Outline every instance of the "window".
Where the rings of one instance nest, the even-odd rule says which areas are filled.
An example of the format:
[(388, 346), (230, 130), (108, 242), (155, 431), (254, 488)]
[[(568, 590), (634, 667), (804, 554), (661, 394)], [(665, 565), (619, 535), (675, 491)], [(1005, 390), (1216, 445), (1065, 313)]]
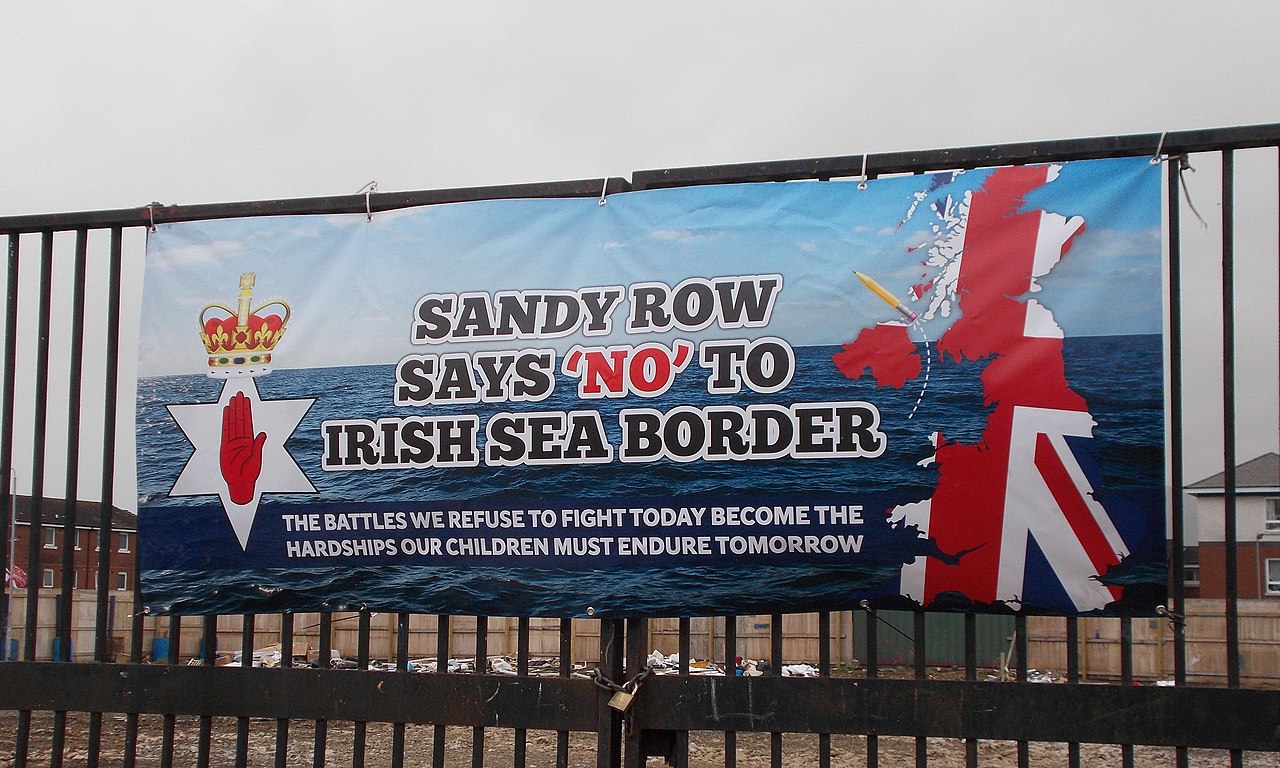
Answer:
[(80, 529), (75, 529), (74, 548), (76, 550), (81, 550), (81, 535), (82, 533)]
[(1188, 587), (1200, 587), (1200, 566), (1197, 564), (1189, 564), (1184, 566), (1183, 572), (1184, 584)]
[(56, 549), (56, 529), (49, 527), (44, 527), (43, 529), (44, 548), (52, 549)]
[(1266, 586), (1265, 593), (1268, 595), (1280, 595), (1280, 559), (1272, 559), (1268, 558), (1265, 563), (1266, 577)]
[(54, 585), (54, 569), (44, 569), (42, 576), (42, 587), (47, 588), (52, 588)]
[(128, 553), (130, 544), (130, 535), (128, 531), (119, 532), (119, 546), (118, 551), (122, 553)]
[(116, 589), (122, 591), (129, 589), (128, 588), (128, 572), (117, 572)]
[(1268, 498), (1266, 501), (1265, 531), (1280, 531), (1280, 498)]

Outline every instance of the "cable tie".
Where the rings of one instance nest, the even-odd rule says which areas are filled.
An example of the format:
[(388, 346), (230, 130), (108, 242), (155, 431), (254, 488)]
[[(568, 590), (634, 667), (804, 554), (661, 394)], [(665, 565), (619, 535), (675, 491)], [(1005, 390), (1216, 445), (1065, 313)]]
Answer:
[(1161, 133), (1155, 153), (1150, 160), (1151, 165), (1157, 165), (1161, 163), (1163, 159), (1162, 154), (1163, 147), (1167, 134), (1167, 130)]
[(372, 222), (371, 205), (370, 197), (372, 193), (378, 190), (378, 182), (373, 180), (364, 185), (356, 194), (362, 194), (365, 196), (366, 210), (366, 221)]

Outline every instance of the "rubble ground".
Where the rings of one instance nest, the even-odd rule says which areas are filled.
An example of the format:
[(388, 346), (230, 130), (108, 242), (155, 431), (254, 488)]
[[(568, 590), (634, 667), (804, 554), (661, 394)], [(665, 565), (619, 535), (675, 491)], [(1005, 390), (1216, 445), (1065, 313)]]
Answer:
[[(255, 718), (249, 722), (248, 766), (274, 766), (277, 721)], [(62, 766), (78, 768), (88, 765), (88, 714), (68, 712)], [(163, 716), (143, 715), (139, 722), (136, 765), (140, 768), (159, 767), (163, 732)], [(695, 732), (690, 735), (690, 768), (720, 768), (725, 765), (723, 733)], [(355, 726), (351, 723), (330, 722), (326, 724), (325, 765), (351, 766)], [(216, 717), (211, 724), (210, 765), (234, 765), (237, 719)], [(50, 765), (53, 722), (53, 713), (32, 713), (27, 765)], [(407, 725), (405, 768), (425, 768), (433, 763), (434, 726)], [(107, 713), (102, 722), (101, 765), (122, 765), (126, 728), (125, 715)], [(315, 724), (309, 721), (290, 722), (287, 766), (313, 766)], [(738, 733), (736, 766), (762, 768), (771, 764), (769, 733)], [(788, 768), (806, 768), (817, 763), (818, 737), (812, 734), (785, 734), (782, 764)], [(199, 717), (175, 718), (174, 765), (194, 765), (197, 760)], [(365, 766), (391, 765), (393, 726), (385, 723), (369, 723), (366, 732)], [(832, 765), (836, 768), (860, 768), (867, 764), (865, 736), (832, 735)], [(513, 765), (514, 731), (507, 729), (483, 729), (485, 765)], [(472, 766), (472, 728), (448, 727), (445, 736), (445, 765), (454, 768)], [(963, 740), (932, 738), (927, 740), (928, 766), (956, 768), (966, 765)], [(877, 741), (881, 766), (909, 765), (915, 763), (916, 743), (911, 737), (882, 737)], [(555, 766), (557, 733), (531, 730), (527, 734), (528, 766)], [(985, 741), (978, 744), (980, 766), (1017, 766), (1016, 743)], [(12, 768), (17, 728), (17, 712), (0, 710), (0, 768)], [(570, 740), (570, 766), (595, 766), (595, 733), (572, 733)], [(1086, 744), (1081, 747), (1083, 765), (1122, 765), (1120, 746)], [(1063, 765), (1067, 757), (1065, 744), (1033, 743), (1027, 745), (1032, 765)], [(1142, 768), (1175, 765), (1173, 748), (1135, 746), (1135, 766)], [(1227, 753), (1211, 750), (1191, 750), (1190, 766), (1220, 766), (1228, 763)], [(1256, 768), (1280, 768), (1280, 754), (1246, 754), (1244, 764)], [(663, 765), (661, 759), (651, 758), (650, 765)]]

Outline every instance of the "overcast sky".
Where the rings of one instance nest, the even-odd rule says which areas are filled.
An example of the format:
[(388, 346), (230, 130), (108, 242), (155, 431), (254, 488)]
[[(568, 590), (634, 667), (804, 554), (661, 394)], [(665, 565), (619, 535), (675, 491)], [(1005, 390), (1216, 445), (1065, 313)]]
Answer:
[[(199, 3), (67, 3), (5, 2), (0, 54), (0, 215), (141, 206), (153, 200), (184, 204), (353, 193), (372, 179), (384, 190), (409, 190), (630, 175), (634, 170), (1280, 122), (1280, 61), (1275, 42), (1280, 12), (1273, 0), (1228, 3), (1079, 1), (1068, 3), (703, 2)], [(1275, 154), (1262, 172), (1243, 171), (1238, 229), (1242, 306), (1264, 318), (1257, 375), (1243, 377), (1272, 382), (1270, 390), (1247, 392), (1241, 458), (1276, 449)], [(1190, 233), (1183, 250), (1202, 249), (1200, 268), (1216, 263), (1217, 168), (1210, 158), (1189, 178), (1210, 227)], [(1220, 470), (1221, 426), (1207, 417), (1205, 446), (1189, 462), (1189, 480)], [(1211, 370), (1216, 349), (1208, 338), (1193, 354), (1204, 380), (1190, 382), (1211, 396), (1221, 373)], [(1189, 323), (1214, 327), (1218, 308), (1209, 297), (1189, 308)]]
[(0, 63), (4, 118), (0, 123), (0, 215), (52, 211), (353, 193), (373, 178), (387, 191), (623, 175), (642, 169), (1224, 126), (1280, 121), (1280, 62), (1274, 39), (1280, 13), (1274, 2), (885, 3), (881, 2), (393, 2), (66, 3), (43, 1), (5, 3)]

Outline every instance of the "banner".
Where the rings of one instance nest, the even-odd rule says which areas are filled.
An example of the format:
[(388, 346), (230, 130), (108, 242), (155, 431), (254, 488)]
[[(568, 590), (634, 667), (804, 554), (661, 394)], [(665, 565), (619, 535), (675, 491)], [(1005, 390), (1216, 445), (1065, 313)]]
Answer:
[(697, 615), (837, 610), (869, 605), (1064, 614), (1152, 612), (1165, 591), (1160, 169), (1138, 158), (842, 182), (700, 186), (579, 199), (490, 200), (362, 215), (270, 217), (163, 225), (149, 237), (140, 333), (137, 450), (143, 599), (152, 613), (227, 613), (344, 609), (547, 616)]

